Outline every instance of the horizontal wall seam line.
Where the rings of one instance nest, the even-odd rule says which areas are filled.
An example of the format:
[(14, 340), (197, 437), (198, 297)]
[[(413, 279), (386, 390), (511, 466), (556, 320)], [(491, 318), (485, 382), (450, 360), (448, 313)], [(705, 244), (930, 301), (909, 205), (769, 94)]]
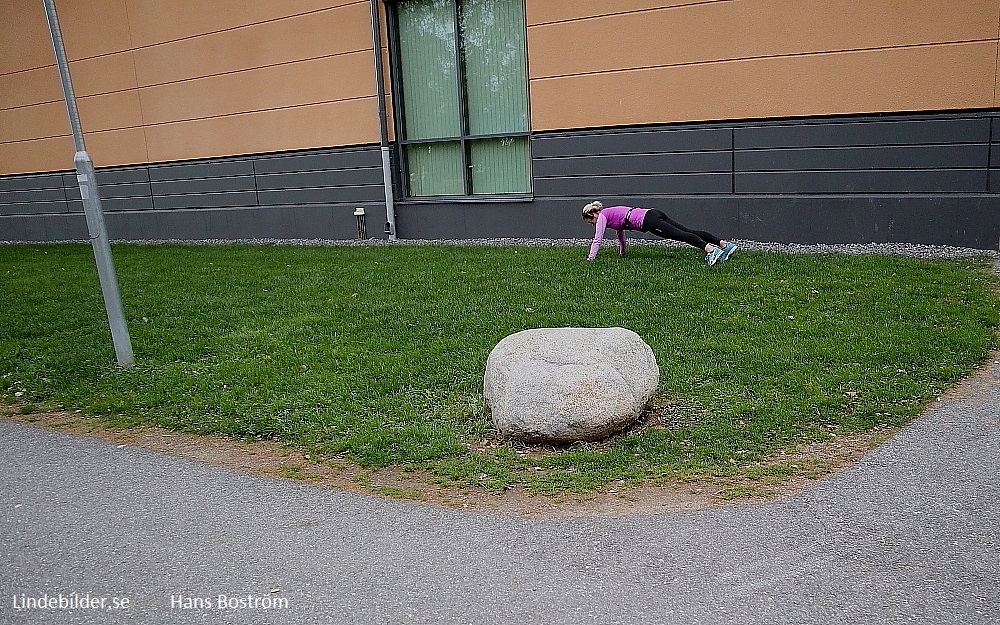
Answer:
[(735, 0), (701, 0), (696, 0), (691, 2), (665, 7), (654, 7), (646, 9), (641, 9), (633, 11), (619, 11), (579, 17), (562, 20), (557, 20), (546, 22), (540, 22), (527, 24), (528, 28), (558, 24), (563, 24), (604, 18), (619, 15), (629, 15), (688, 8), (694, 6), (712, 4), (719, 4), (723, 2), (732, 2)]
[[(118, 132), (128, 130), (138, 130), (144, 128), (144, 126), (138, 125), (106, 128), (95, 130), (84, 128), (84, 136), (110, 132)], [(68, 134), (66, 135), (60, 134), (58, 135), (53, 135), (14, 140), (10, 141), (0, 141), (0, 145), (10, 144), (11, 145), (19, 143), (29, 142), (47, 139), (66, 137), (72, 137)]]
[(59, 99), (52, 99), (54, 100), (49, 100), (20, 105), (9, 107), (4, 107), (0, 106), (0, 112), (13, 111), (38, 106), (57, 104), (63, 104), (65, 100)]
[[(206, 74), (194, 77), (147, 84), (139, 84), (135, 87), (84, 94), (77, 93), (77, 98), (81, 99), (128, 92), (139, 89), (156, 87), (193, 81), (202, 79), (254, 71), (260, 69), (278, 67), (323, 59), (370, 53), (368, 48), (360, 49), (302, 58), (265, 64), (253, 67), (237, 69), (231, 71)], [(61, 100), (53, 100), (12, 107), (0, 107), (0, 111), (56, 102)], [(72, 66), (78, 61), (71, 61), (70, 66), (70, 72), (72, 78)], [(54, 64), (43, 67), (54, 67)]]
[(375, 99), (375, 95), (342, 99), (307, 103), (305, 103), (251, 110), (230, 112), (225, 114), (199, 117), (175, 119), (171, 120), (147, 123), (142, 128), (150, 128), (180, 123), (186, 123), (231, 117), (238, 117), (244, 115), (251, 115), (259, 113), (264, 113), (272, 111), (278, 111), (315, 106), (319, 106), (344, 102), (351, 102), (371, 99)]
[[(90, 56), (76, 57), (69, 59), (70, 64), (79, 61), (86, 61), (161, 46), (206, 36), (239, 30), (244, 28), (301, 17), (308, 15), (331, 11), (354, 5), (368, 4), (367, 0), (359, 0), (340, 5), (284, 16), (272, 19), (249, 23), (237, 26), (154, 43)], [(0, 77), (21, 73), (54, 67), (55, 63), (32, 67), (0, 75)]]
[[(68, 133), (66, 134), (62, 134), (54, 135), (23, 139), (9, 140), (0, 141), (0, 146), (9, 145), (13, 146), (14, 145), (42, 140), (50, 139), (67, 138), (72, 139), (72, 135)], [(42, 173), (48, 173), (47, 171)]]
[[(706, 125), (716, 132), (740, 131), (795, 127), (819, 127), (841, 125), (864, 124), (875, 122), (882, 124), (903, 124), (915, 122), (958, 122), (987, 119), (1000, 119), (1000, 108), (983, 107), (976, 109), (949, 109), (938, 111), (934, 114), (922, 111), (866, 112), (844, 114), (818, 115), (803, 117), (789, 116), (777, 118), (746, 118), (731, 120), (681, 121), (655, 124), (642, 124), (618, 126), (606, 126), (583, 129), (558, 129), (532, 130), (532, 141), (537, 142), (588, 137), (602, 137), (618, 135), (637, 135), (658, 134), (662, 132), (677, 133), (697, 133), (706, 131)], [(994, 137), (993, 142), (1000, 142), (1000, 137)]]
[(696, 154), (718, 154), (723, 155), (732, 153), (732, 148), (725, 148), (723, 149), (715, 149), (672, 151), (631, 152), (609, 153), (583, 153), (555, 155), (535, 156), (531, 157), (533, 161), (555, 161), (576, 158), (595, 159), (628, 157), (667, 156), (678, 156)]
[[(265, 64), (253, 67), (237, 69), (232, 71), (211, 73), (198, 76), (155, 83), (141, 84), (136, 87), (108, 93), (115, 93), (137, 89), (146, 89), (197, 81), (205, 79), (251, 72), (262, 69), (288, 66), (298, 63), (307, 62), (330, 58), (334, 58), (360, 54), (370, 54), (370, 49), (360, 49), (330, 54)], [(91, 94), (83, 97), (94, 97), (101, 94)]]
[(991, 42), (996, 43), (996, 39), (970, 40), (937, 42), (918, 44), (837, 50), (829, 50), (754, 56), (720, 59), (715, 59), (647, 66), (637, 66), (568, 74), (563, 74), (529, 77), (533, 81), (552, 80), (556, 79), (609, 74), (624, 72), (646, 71), (658, 69), (716, 64), (736, 63), (755, 60), (776, 59), (858, 53), (885, 50), (893, 50), (912, 49), (953, 45), (962, 45)]
[(748, 153), (772, 151), (799, 151), (804, 150), (819, 151), (862, 150), (882, 148), (920, 148), (924, 147), (961, 146), (989, 146), (989, 141), (940, 141), (927, 140), (913, 143), (867, 143), (847, 144), (838, 146), (824, 145), (779, 146), (743, 147), (733, 148), (736, 153)]
[(639, 172), (596, 174), (566, 175), (542, 176), (535, 176), (535, 180), (555, 181), (564, 180), (568, 181), (573, 180), (614, 179), (623, 177), (638, 178), (663, 177), (667, 176), (674, 177), (709, 176), (728, 175), (732, 173), (731, 168), (716, 170), (682, 171)]

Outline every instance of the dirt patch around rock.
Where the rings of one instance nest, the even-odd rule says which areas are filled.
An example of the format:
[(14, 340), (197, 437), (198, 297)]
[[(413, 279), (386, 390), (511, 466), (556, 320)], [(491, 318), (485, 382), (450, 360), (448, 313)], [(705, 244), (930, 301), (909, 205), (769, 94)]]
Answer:
[(300, 450), (271, 441), (246, 441), (218, 435), (196, 435), (148, 425), (123, 429), (110, 428), (99, 418), (62, 411), (21, 413), (16, 406), (0, 406), (0, 417), (79, 435), (83, 435), (250, 473), (303, 482), (326, 488), (356, 491), (398, 500), (409, 500), (472, 512), (530, 517), (617, 516), (700, 509), (737, 502), (765, 502), (784, 498), (857, 462), (868, 451), (891, 436), (897, 429), (887, 428), (859, 435), (837, 436), (826, 441), (804, 445), (791, 452), (782, 453), (762, 464), (782, 464), (791, 469), (791, 476), (775, 484), (742, 478), (720, 478), (716, 480), (668, 480), (654, 484), (632, 485), (615, 482), (598, 491), (554, 495), (536, 494), (516, 486), (499, 492), (479, 487), (459, 487), (439, 485), (426, 473), (390, 468), (367, 470), (344, 461), (313, 458)]

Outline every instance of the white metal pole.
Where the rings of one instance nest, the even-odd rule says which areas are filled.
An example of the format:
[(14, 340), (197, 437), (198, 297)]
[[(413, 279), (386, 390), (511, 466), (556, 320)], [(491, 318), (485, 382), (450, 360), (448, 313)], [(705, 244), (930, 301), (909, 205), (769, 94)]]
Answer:
[(382, 63), (381, 33), (378, 0), (370, 0), (370, 11), (371, 15), (376, 93), (380, 131), (380, 148), (382, 163), (384, 194), (386, 205), (386, 231), (389, 241), (397, 240), (390, 154), (391, 149), (388, 141), (387, 114), (384, 97), (384, 79)]
[(45, 11), (75, 146), (74, 162), (87, 222), (89, 235), (92, 246), (118, 364), (123, 367), (134, 366), (134, 356), (120, 298), (117, 280), (112, 259), (94, 167), (86, 150), (60, 29), (53, 0), (42, 0)]

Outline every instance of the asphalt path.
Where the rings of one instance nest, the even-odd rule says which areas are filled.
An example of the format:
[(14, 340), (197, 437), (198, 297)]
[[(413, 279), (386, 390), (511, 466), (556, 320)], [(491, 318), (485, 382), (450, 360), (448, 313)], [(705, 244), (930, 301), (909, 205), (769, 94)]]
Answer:
[(156, 623), (517, 624), (763, 624), (1000, 623), (1000, 365), (995, 364), (934, 404), (926, 413), (855, 466), (782, 501), (641, 516), (536, 519), (464, 512), (337, 491), (210, 466), (134, 447), (0, 420), (0, 623)]

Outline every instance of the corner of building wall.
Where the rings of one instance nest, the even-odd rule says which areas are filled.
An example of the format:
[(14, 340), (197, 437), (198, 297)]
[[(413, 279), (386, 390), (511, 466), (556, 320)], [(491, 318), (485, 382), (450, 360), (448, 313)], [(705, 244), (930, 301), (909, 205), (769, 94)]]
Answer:
[(997, 36), (996, 40), (997, 48), (997, 54), (995, 64), (994, 91), (993, 106), (998, 107), (997, 95), (998, 97), (998, 82), (1000, 82), (1000, 0), (994, 0), (994, 9), (997, 16)]

